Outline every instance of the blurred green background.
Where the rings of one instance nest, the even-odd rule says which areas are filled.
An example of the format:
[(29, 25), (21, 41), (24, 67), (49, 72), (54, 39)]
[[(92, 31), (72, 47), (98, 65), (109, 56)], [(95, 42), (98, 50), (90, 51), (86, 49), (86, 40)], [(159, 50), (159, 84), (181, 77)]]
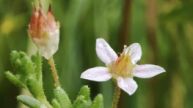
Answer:
[[(80, 74), (86, 69), (99, 65), (103, 65), (96, 56), (95, 49), (95, 40), (99, 37), (105, 38), (116, 52), (120, 53), (123, 49), (123, 45), (128, 45), (134, 42), (137, 42), (141, 44), (143, 52), (143, 57), (139, 64), (147, 63), (156, 64), (165, 68), (167, 72), (165, 73), (150, 79), (141, 79), (135, 78), (140, 87), (134, 95), (130, 96), (123, 92), (122, 93), (119, 108), (193, 108), (193, 70), (192, 72), (193, 60), (193, 0), (54, 0), (51, 1), (53, 12), (57, 20), (60, 21), (60, 43), (58, 52), (54, 56), (62, 85), (69, 95), (71, 99), (74, 99), (82, 85), (89, 85), (93, 96), (101, 92), (104, 96), (105, 108), (110, 108), (112, 99), (113, 89), (113, 85), (111, 81), (100, 83), (91, 82), (80, 79)], [(35, 50), (28, 37), (27, 30), (32, 10), (32, 0), (0, 0), (0, 108), (14, 108), (18, 107), (16, 97), (21, 91), (8, 81), (4, 76), (4, 72), (7, 70), (12, 70), (9, 59), (9, 55), (12, 50), (19, 50), (27, 52), (30, 56)], [(53, 83), (49, 67), (45, 59), (44, 61), (44, 81), (45, 91), (50, 100), (51, 100)]]

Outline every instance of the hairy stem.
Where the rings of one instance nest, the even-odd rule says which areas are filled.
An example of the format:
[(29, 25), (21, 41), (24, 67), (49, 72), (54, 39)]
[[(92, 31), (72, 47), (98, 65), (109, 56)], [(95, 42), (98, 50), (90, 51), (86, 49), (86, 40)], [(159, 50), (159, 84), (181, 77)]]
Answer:
[(115, 92), (114, 90), (114, 95), (113, 99), (112, 108), (117, 108), (119, 102), (121, 91), (117, 84), (116, 83)]
[(51, 68), (51, 71), (54, 81), (55, 88), (56, 87), (60, 86), (59, 78), (57, 72), (54, 61), (53, 57), (52, 57), (48, 60), (48, 64), (49, 64)]

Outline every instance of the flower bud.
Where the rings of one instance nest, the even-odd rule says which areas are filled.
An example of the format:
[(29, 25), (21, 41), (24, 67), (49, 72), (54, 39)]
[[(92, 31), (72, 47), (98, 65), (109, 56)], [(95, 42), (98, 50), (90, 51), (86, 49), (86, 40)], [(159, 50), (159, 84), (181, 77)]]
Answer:
[(41, 7), (39, 8), (34, 8), (31, 18), (31, 19), (28, 30), (30, 36), (33, 42), (35, 43), (38, 48), (41, 55), (47, 59), (48, 59), (53, 56), (54, 53), (58, 50), (59, 38), (59, 23), (55, 21), (55, 19), (51, 11), (51, 8), (49, 8), (48, 12), (44, 12), (42, 8)]

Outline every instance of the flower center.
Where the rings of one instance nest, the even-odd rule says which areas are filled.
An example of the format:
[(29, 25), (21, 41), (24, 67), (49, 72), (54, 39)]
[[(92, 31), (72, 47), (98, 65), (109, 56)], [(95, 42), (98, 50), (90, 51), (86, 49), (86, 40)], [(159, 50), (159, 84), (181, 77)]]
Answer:
[(130, 56), (126, 53), (127, 54), (123, 53), (122, 53), (118, 59), (109, 66), (109, 69), (113, 76), (115, 78), (119, 76), (124, 77), (131, 77), (133, 76), (132, 71), (132, 70), (134, 66), (134, 64), (132, 64)]

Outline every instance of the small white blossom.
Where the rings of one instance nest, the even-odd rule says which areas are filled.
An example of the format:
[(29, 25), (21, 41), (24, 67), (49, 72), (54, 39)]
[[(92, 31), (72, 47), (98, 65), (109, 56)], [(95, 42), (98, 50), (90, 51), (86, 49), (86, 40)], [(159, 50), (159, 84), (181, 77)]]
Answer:
[(165, 69), (159, 66), (150, 64), (139, 65), (135, 64), (141, 59), (142, 53), (142, 52), (140, 44), (136, 43), (131, 44), (129, 47), (125, 47), (122, 53), (121, 53), (119, 57), (118, 56), (105, 40), (101, 38), (100, 38), (96, 40), (96, 52), (99, 59), (106, 64), (106, 67), (97, 67), (91, 68), (85, 71), (81, 74), (81, 78), (85, 79), (99, 82), (106, 81), (112, 78), (117, 80), (117, 85), (124, 91), (130, 95), (131, 95), (135, 92), (138, 87), (138, 86), (133, 77), (146, 78), (150, 78), (155, 76), (161, 73), (165, 72)]
[(35, 7), (33, 11), (29, 25), (29, 27), (28, 32), (32, 40), (38, 48), (40, 52), (41, 55), (47, 59), (48, 59), (54, 55), (58, 49), (59, 41), (59, 22), (56, 21), (55, 18), (52, 13), (51, 8), (51, 6), (48, 11), (49, 12), (44, 12), (42, 8), (40, 7)]

